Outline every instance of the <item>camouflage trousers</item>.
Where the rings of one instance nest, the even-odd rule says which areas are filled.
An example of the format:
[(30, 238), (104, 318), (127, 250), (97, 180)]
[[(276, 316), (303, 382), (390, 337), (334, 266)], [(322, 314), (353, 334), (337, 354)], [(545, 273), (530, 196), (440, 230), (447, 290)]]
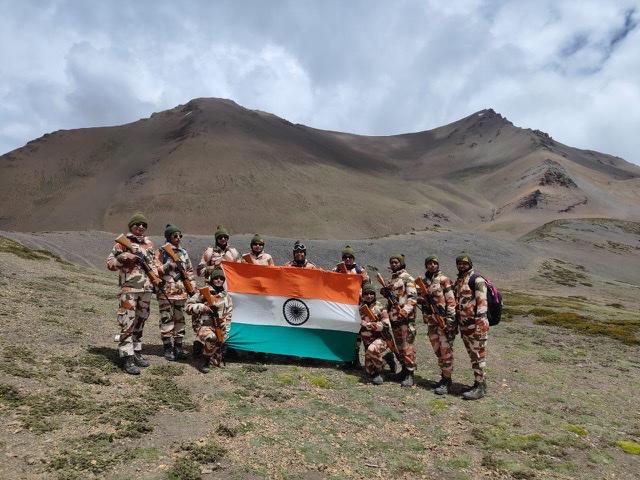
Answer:
[(486, 364), (486, 345), (489, 327), (488, 321), (486, 317), (482, 317), (478, 319), (472, 317), (468, 319), (461, 319), (459, 322), (460, 333), (466, 349), (470, 358), (472, 367), (476, 381), (484, 381)]
[(142, 351), (142, 338), (144, 325), (149, 315), (151, 296), (151, 292), (142, 292), (138, 293), (122, 293), (119, 297), (119, 307), (117, 311), (117, 320), (120, 327), (120, 338), (118, 348), (120, 357), (131, 356), (136, 351)]
[(369, 343), (365, 342), (365, 369), (366, 373), (372, 376), (382, 372), (384, 365), (384, 355), (391, 350), (384, 339), (378, 338)]
[(438, 364), (441, 370), (441, 375), (447, 378), (451, 378), (453, 367), (453, 339), (450, 340), (443, 329), (438, 325), (428, 324), (428, 335), (432, 348), (438, 360)]
[(416, 327), (413, 321), (408, 322), (404, 321), (399, 323), (392, 320), (392, 330), (396, 345), (398, 349), (398, 358), (404, 368), (410, 371), (414, 371), (416, 368), (416, 352), (414, 344), (416, 333)]
[(181, 344), (185, 334), (185, 321), (184, 308), (187, 300), (172, 300), (171, 303), (163, 296), (158, 296), (160, 319), (160, 335), (163, 342), (170, 344), (173, 337), (175, 344)]
[[(221, 365), (223, 358), (223, 345), (218, 340), (215, 333), (215, 329), (211, 326), (200, 326), (196, 332), (196, 341), (197, 341), (203, 344), (203, 351), (202, 355), (209, 358), (212, 365), (217, 366)], [(222, 328), (225, 340), (228, 335), (228, 326), (223, 322)]]

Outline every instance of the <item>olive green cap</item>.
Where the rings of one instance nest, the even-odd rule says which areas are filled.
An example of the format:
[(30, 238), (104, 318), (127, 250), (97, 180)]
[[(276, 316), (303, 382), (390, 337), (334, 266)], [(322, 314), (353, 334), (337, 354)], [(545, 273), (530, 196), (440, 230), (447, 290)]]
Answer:
[(229, 233), (227, 229), (222, 225), (218, 225), (215, 232), (215, 237), (216, 241), (220, 236), (226, 235), (228, 238), (229, 234)]
[(367, 293), (376, 293), (376, 291), (372, 283), (370, 282), (365, 282), (362, 287), (362, 293), (363, 295)]
[(355, 259), (355, 252), (353, 248), (349, 245), (346, 245), (342, 250), (341, 254), (344, 256), (345, 255), (349, 255), (354, 257)]
[(209, 282), (211, 282), (217, 277), (222, 277), (223, 279), (226, 278), (224, 272), (222, 268), (217, 268), (213, 270), (209, 276)]
[(252, 245), (256, 243), (265, 243), (263, 238), (257, 232), (252, 238), (250, 244)]
[(172, 224), (167, 224), (164, 231), (164, 235), (167, 240), (170, 239), (173, 234), (181, 232), (181, 230), (176, 226)]
[(462, 262), (466, 262), (470, 264), (468, 265), (473, 265), (472, 260), (470, 255), (466, 253), (464, 253), (456, 257), (456, 263)]
[(131, 228), (133, 224), (139, 223), (143, 223), (148, 224), (148, 222), (146, 218), (143, 213), (139, 212), (138, 212), (134, 214), (133, 214), (128, 223), (128, 228)]
[(438, 257), (435, 255), (431, 255), (425, 258), (425, 266), (428, 262), (432, 261), (438, 264), (440, 263)]

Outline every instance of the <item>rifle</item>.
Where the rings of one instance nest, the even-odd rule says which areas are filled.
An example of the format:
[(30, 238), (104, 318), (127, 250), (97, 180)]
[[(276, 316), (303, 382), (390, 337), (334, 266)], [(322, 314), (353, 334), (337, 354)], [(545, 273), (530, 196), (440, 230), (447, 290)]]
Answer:
[(243, 255), (242, 254), (242, 258), (246, 263), (250, 264), (254, 264), (254, 262), (253, 258), (250, 253), (248, 253)]
[(219, 316), (218, 312), (218, 308), (215, 304), (215, 298), (211, 293), (208, 287), (204, 287), (199, 289), (200, 293), (203, 297), (212, 311), (213, 317), (213, 322), (214, 332), (216, 336), (217, 341), (222, 345), (225, 341), (224, 334), (222, 327), (222, 320)]
[(177, 270), (181, 274), (186, 291), (191, 296), (195, 293), (196, 289), (193, 283), (189, 278), (185, 270), (184, 265), (182, 261), (174, 251), (172, 244), (166, 243), (162, 248), (168, 255), (176, 265)]
[(431, 299), (427, 293), (428, 292), (427, 287), (422, 278), (423, 277), (418, 276), (415, 281), (417, 286), (423, 293), (425, 299), (428, 303), (427, 304), (432, 314), (436, 319), (440, 327), (444, 330), (446, 329), (446, 324), (445, 320), (442, 315), (437, 312), (437, 306), (431, 300)]
[(347, 269), (345, 263), (343, 262), (339, 262), (341, 263), (338, 263), (336, 268), (337, 272), (342, 273), (347, 273)]
[(391, 292), (387, 286), (383, 276), (378, 272), (376, 278), (383, 287), (383, 291), (387, 291), (385, 295), (382, 291), (383, 295), (396, 310), (398, 313), (400, 309), (398, 298)]
[[(399, 354), (396, 342), (390, 323), (380, 319), (386, 328), (383, 330), (382, 335), (390, 338), (386, 338), (387, 345), (394, 354)], [(366, 316), (372, 322), (377, 322), (378, 320), (374, 313), (371, 309), (367, 304), (362, 304), (359, 310), (361, 314)], [(385, 335), (385, 331), (387, 334)]]
[(141, 268), (142, 268), (155, 289), (162, 291), (163, 282), (161, 278), (156, 274), (148, 263), (144, 255), (141, 251), (135, 251), (132, 242), (123, 233), (114, 240), (136, 256), (136, 261)]

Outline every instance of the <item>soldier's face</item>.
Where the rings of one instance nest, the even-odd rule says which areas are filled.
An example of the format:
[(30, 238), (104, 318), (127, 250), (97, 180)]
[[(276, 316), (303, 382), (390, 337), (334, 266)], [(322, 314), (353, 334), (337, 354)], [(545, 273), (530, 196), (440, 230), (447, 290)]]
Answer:
[(261, 253), (264, 249), (264, 243), (252, 243), (251, 246), (252, 251), (256, 254), (257, 254)]
[(376, 300), (376, 296), (374, 292), (363, 293), (363, 300), (367, 303), (371, 303)]
[(140, 222), (140, 223), (133, 224), (130, 229), (131, 233), (135, 236), (138, 237), (143, 236), (146, 230), (148, 224), (144, 223)]
[(350, 255), (343, 255), (342, 258), (343, 261), (347, 267), (350, 267), (354, 265), (355, 263), (355, 261), (354, 256)]
[(226, 247), (227, 246), (229, 237), (226, 235), (220, 235), (220, 236), (216, 238), (216, 242), (219, 246), (224, 247)]
[(213, 286), (219, 288), (223, 286), (225, 279), (222, 277), (215, 277), (211, 282)]
[(393, 272), (394, 272), (398, 271), (401, 267), (401, 265), (400, 261), (396, 258), (391, 258), (389, 261), (390, 267)]
[(178, 247), (180, 244), (182, 237), (183, 236), (181, 232), (177, 232), (173, 234), (172, 234), (170, 238), (170, 243), (174, 246)]
[(464, 273), (470, 270), (471, 267), (469, 263), (465, 261), (460, 261), (462, 262), (457, 262), (456, 265), (459, 273)]
[(426, 268), (429, 273), (435, 273), (438, 271), (439, 265), (438, 263), (432, 260), (431, 260), (425, 263)]
[(296, 250), (293, 254), (295, 260), (300, 262), (304, 260), (306, 256), (306, 251)]

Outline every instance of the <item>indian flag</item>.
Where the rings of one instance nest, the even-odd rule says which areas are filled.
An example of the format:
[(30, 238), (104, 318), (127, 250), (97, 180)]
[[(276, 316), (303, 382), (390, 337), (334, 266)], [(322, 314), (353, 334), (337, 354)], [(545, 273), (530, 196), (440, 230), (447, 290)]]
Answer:
[(313, 358), (334, 361), (349, 361), (353, 359), (356, 338), (360, 328), (358, 306), (361, 281), (360, 276), (291, 267), (269, 267), (241, 263), (223, 262), (228, 291), (232, 297), (234, 307), (227, 345), (235, 349)]

